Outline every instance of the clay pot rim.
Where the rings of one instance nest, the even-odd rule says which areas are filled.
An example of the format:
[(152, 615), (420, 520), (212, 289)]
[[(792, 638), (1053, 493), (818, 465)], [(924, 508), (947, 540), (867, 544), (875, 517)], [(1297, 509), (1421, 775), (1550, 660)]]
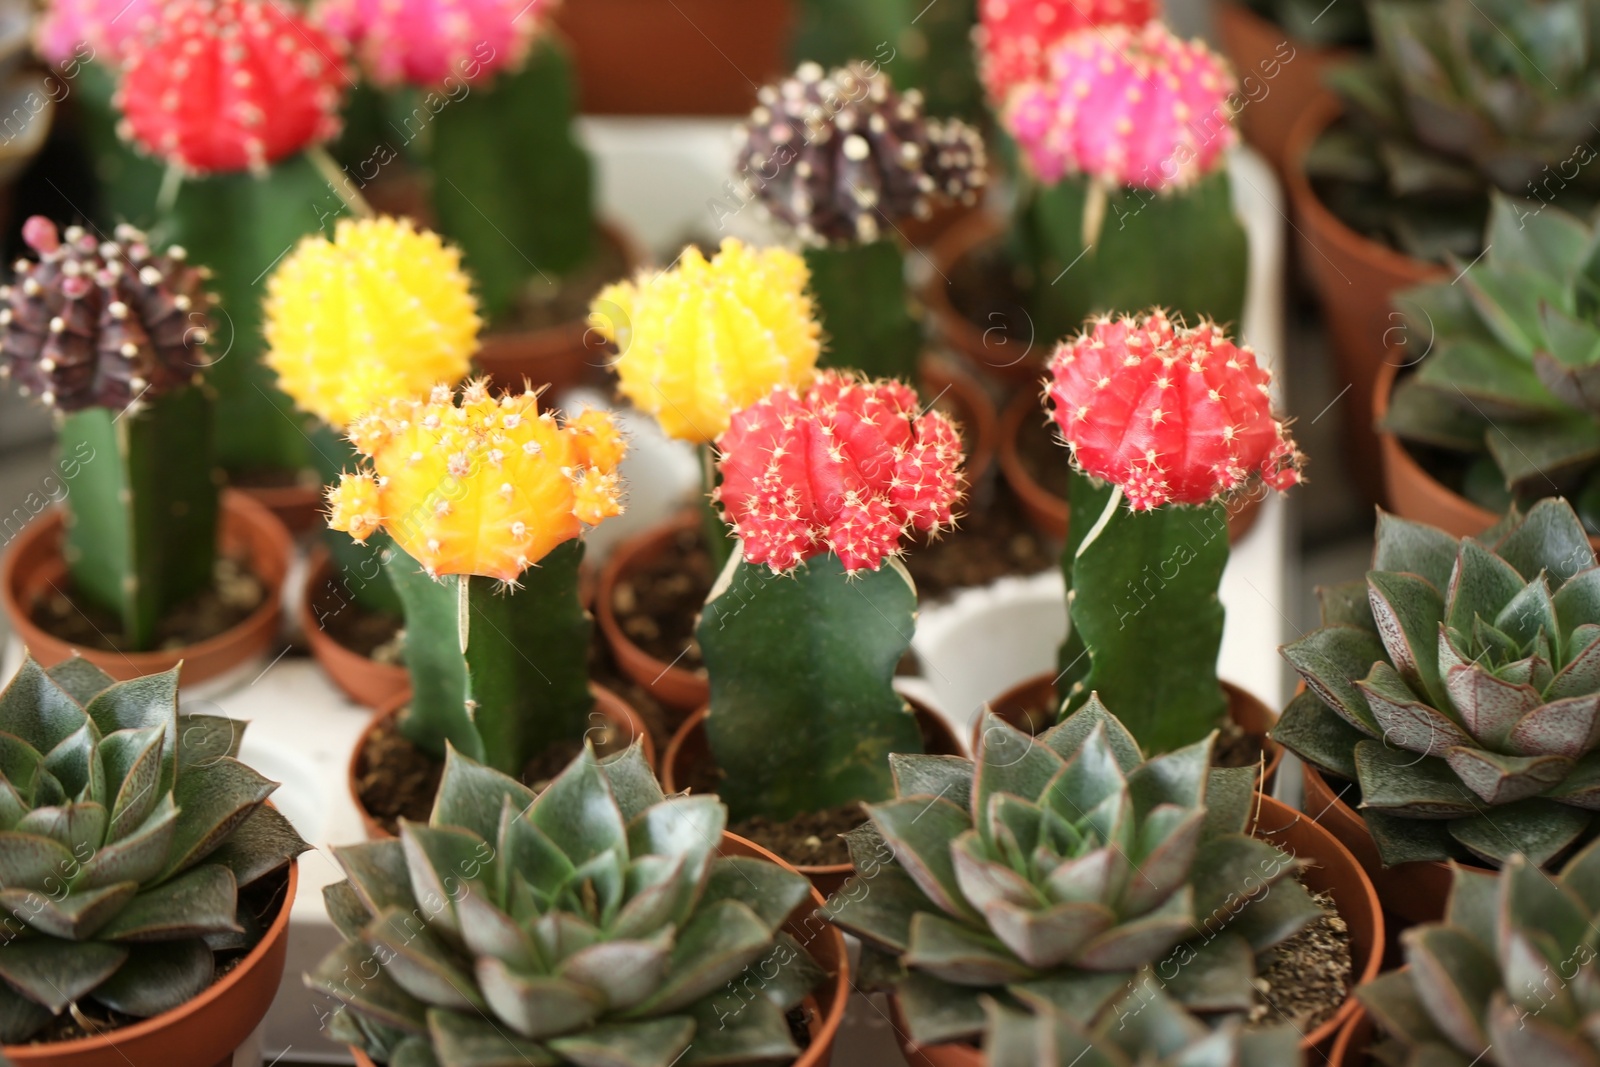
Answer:
[[(346, 780), (347, 792), (360, 817), (369, 840), (387, 839), (394, 837), (383, 829), (362, 802), (356, 784), (368, 741), (379, 723), (395, 716), (411, 702), (412, 694), (409, 685), (406, 690), (372, 711), (357, 738), (346, 765)], [(635, 709), (620, 696), (608, 688), (590, 680), (588, 685), (597, 702), (594, 713), (605, 714), (599, 708), (609, 700), (614, 710), (625, 711), (630, 728), (634, 729), (634, 740), (641, 744), (643, 754), (648, 764), (654, 768), (656, 762), (654, 744), (647, 728)]]
[(1375, 1035), (1375, 1024), (1364, 1004), (1352, 997), (1357, 1002), (1357, 1009), (1348, 1019), (1337, 1035), (1330, 1049), (1327, 1061), (1329, 1067), (1358, 1067), (1357, 1057), (1366, 1049), (1357, 1047), (1357, 1042), (1370, 1042)]
[[(690, 736), (698, 730), (703, 731), (703, 725), (710, 712), (710, 705), (704, 705), (688, 716), (674, 733), (663, 752), (660, 764), (660, 776), (662, 787), (669, 795), (678, 791), (677, 778), (673, 768)], [(846, 877), (854, 872), (853, 863), (825, 864), (794, 864), (786, 859), (782, 861), (813, 880)], [(914, 698), (902, 693), (900, 697), (911, 706), (914, 714), (929, 716), (949, 734), (958, 752), (961, 748), (961, 739), (938, 714)]]
[[(642, 556), (658, 554), (664, 542), (685, 530), (699, 528), (701, 516), (696, 509), (686, 508), (660, 523), (629, 538), (616, 546), (601, 569), (595, 595), (594, 612), (604, 638), (611, 648), (625, 650), (626, 655), (615, 655), (619, 667), (635, 681), (655, 693), (655, 687), (672, 678), (675, 687), (699, 686), (709, 693), (709, 685), (704, 672), (669, 664), (646, 652), (622, 630), (614, 608), (613, 599), (616, 586), (625, 573), (629, 573)], [(634, 658), (657, 670), (649, 683), (635, 676), (624, 667), (622, 660)], [(705, 698), (701, 697), (692, 703), (701, 703)]]
[(117, 1043), (137, 1039), (176, 1025), (202, 1012), (245, 978), (286, 933), (298, 888), (298, 856), (288, 862), (286, 890), (277, 914), (249, 953), (230, 971), (199, 994), (175, 1008), (137, 1023), (95, 1036), (54, 1043), (0, 1047), (4, 1054), (19, 1064), (53, 1064), (58, 1060), (116, 1047)]
[[(136, 676), (165, 672), (177, 664), (221, 654), (252, 631), (277, 619), (281, 610), (282, 590), (294, 552), (293, 540), (286, 527), (271, 510), (244, 491), (228, 488), (221, 493), (218, 529), (219, 543), (230, 516), (235, 521), (255, 529), (270, 545), (269, 557), (280, 559), (282, 573), (274, 580), (251, 567), (253, 575), (263, 584), (264, 599), (253, 612), (223, 632), (178, 649), (163, 651), (121, 652), (85, 648), (55, 637), (34, 624), (14, 593), (22, 581), (16, 569), (25, 548), (64, 529), (65, 512), (59, 504), (31, 520), (11, 543), (0, 560), (0, 595), (14, 632), (24, 645), (53, 643), (71, 648), (73, 652), (93, 661), (115, 656), (126, 662)], [(59, 544), (52, 551), (53, 557), (64, 560)], [(185, 680), (194, 685), (216, 674)], [(228, 664), (229, 668), (243, 661), (247, 656), (237, 656)]]

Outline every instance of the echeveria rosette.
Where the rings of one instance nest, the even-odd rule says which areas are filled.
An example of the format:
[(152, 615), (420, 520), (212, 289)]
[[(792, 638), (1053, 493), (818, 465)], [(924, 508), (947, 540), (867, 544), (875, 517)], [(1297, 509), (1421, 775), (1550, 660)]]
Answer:
[[(1091, 1028), (1126, 995), (1147, 986), (1196, 1013), (1247, 1013), (1255, 1001), (1256, 956), (1301, 930), (1321, 912), (1294, 876), (1296, 861), (1272, 845), (1247, 835), (1254, 776), (1250, 768), (1212, 769), (1214, 736), (1147, 761), (1134, 737), (1093, 697), (1081, 710), (1035, 738), (987, 715), (974, 758), (906, 755), (891, 756), (895, 798), (866, 806), (872, 823), (849, 836), (857, 873), (823, 910), (830, 920), (862, 938), (868, 953), (892, 956), (887, 968), (911, 1037), (921, 1045), (974, 1039), (986, 1030), (984, 997), (1008, 1009), (1055, 1009), (1080, 1029)], [(1241, 900), (1239, 887), (1248, 884), (1263, 887)]]
[(1590, 533), (1599, 532), (1600, 452), (1600, 229), (1550, 205), (1537, 210), (1497, 193), (1492, 195), (1484, 255), (1469, 263), (1451, 261), (1452, 282), (1429, 283), (1403, 292), (1395, 299), (1406, 326), (1407, 345), (1394, 359), (1410, 366), (1411, 345), (1422, 351), (1413, 372), (1397, 381), (1383, 427), (1414, 446), (1451, 456), (1457, 463), (1429, 463), (1430, 469), (1479, 505), (1499, 515), (1512, 504), (1560, 492), (1571, 493)]
[(92, 1001), (139, 1019), (175, 1009), (210, 987), (216, 973), (214, 952), (248, 947), (259, 925), (237, 894), (310, 848), (266, 800), (277, 786), (235, 758), (245, 724), (214, 716), (178, 714), (178, 670), (117, 683), (83, 658), (72, 657), (47, 670), (28, 656), (0, 695), (0, 727), (6, 742), (5, 766), (0, 773), (0, 912), (0, 1044), (21, 1044), (79, 1001)]
[(706, 602), (696, 632), (711, 684), (707, 739), (723, 778), (718, 790), (739, 820), (758, 814), (777, 821), (890, 796), (889, 753), (922, 751), (921, 730), (892, 682), (915, 628), (916, 590), (899, 558), (901, 539), (913, 531), (933, 533), (949, 525), (963, 486), (961, 441), (953, 425), (939, 412), (924, 412), (915, 392), (899, 382), (863, 382), (828, 371), (806, 392), (781, 389), (739, 413), (717, 443), (722, 480), (716, 500), (742, 546), (728, 560)]
[(270, 0), (174, 0), (164, 5), (151, 32), (126, 42), (117, 102), (124, 118), (119, 132), (145, 152), (194, 175), (243, 170), (263, 174), (270, 165), (335, 137), (341, 128), (339, 114), (348, 82), (339, 44), (296, 9)]
[(902, 538), (912, 533), (934, 534), (951, 526), (964, 483), (962, 444), (954, 424), (941, 412), (925, 411), (915, 391), (898, 381), (861, 381), (846, 373), (824, 372), (804, 393), (781, 388), (734, 415), (728, 430), (716, 442), (721, 483), (713, 495), (739, 539), (745, 561), (781, 574), (818, 555), (835, 554), (847, 574), (878, 569), (887, 558), (900, 554)]
[(1324, 626), (1282, 650), (1308, 686), (1290, 705), (1272, 735), (1322, 771), (1360, 784), (1362, 814), (1385, 864), (1466, 857), (1499, 864), (1519, 850), (1535, 864), (1544, 865), (1590, 833), (1600, 794), (1600, 569), (1580, 522), (1565, 501), (1552, 497), (1523, 515), (1515, 511), (1481, 539), (1456, 540), (1438, 530), (1380, 512), (1373, 565), (1366, 579), (1322, 591)]
[(325, 0), (317, 10), (319, 21), (329, 32), (351, 44), (363, 67), (377, 85), (388, 88), (403, 84), (433, 89), (450, 81), (473, 82), (506, 67), (515, 67), (524, 61), (534, 36), (544, 29), (555, 0)]
[[(1145, 315), (1096, 320), (1052, 355), (1046, 397), (1055, 427), (1073, 456), (1068, 497), (1074, 516), (1061, 564), (1069, 593), (1069, 633), (1061, 649), (1058, 688), (1067, 708), (1076, 708), (1096, 690), (1117, 708), (1134, 733), (1155, 752), (1190, 744), (1214, 728), (1228, 710), (1216, 673), (1224, 613), (1217, 592), (1228, 556), (1228, 515), (1255, 496), (1297, 484), (1302, 459), (1271, 404), (1270, 376), (1247, 346), (1237, 345), (1212, 322), (1188, 328), (1158, 309)], [(1162, 670), (1152, 673), (1147, 666), (1150, 648), (1162, 648)]]
[(1600, 981), (1593, 964), (1600, 947), (1600, 844), (1591, 844), (1565, 862), (1559, 873), (1544, 871), (1521, 855), (1513, 855), (1497, 875), (1453, 865), (1453, 882), (1443, 921), (1416, 926), (1401, 935), (1408, 969), (1390, 972), (1356, 989), (1356, 994), (1376, 1024), (1375, 1059), (1384, 1063), (1425, 1063), (1439, 1067), (1519, 1067), (1537, 1063), (1553, 1067), (1588, 1067), (1600, 1061)]
[(414, 693), (399, 726), (413, 742), (442, 760), (448, 742), (472, 757), (514, 774), (553, 743), (580, 740), (593, 705), (586, 668), (592, 625), (579, 597), (578, 575), (583, 553), (582, 532), (623, 510), (618, 466), (627, 447), (609, 412), (591, 410), (562, 419), (540, 410), (534, 391), (494, 396), (480, 379), (455, 392), (441, 384), (425, 399), (395, 399), (351, 424), (350, 442), (370, 462), (329, 489), (329, 525), (363, 542), (381, 529), (396, 545), (384, 567), (404, 607), (409, 647), (431, 651), (407, 656)]
[(713, 795), (665, 797), (638, 745), (602, 762), (586, 750), (540, 793), (451, 751), (428, 824), (401, 821), (399, 838), (334, 849), (348, 879), (324, 890), (329, 915), (347, 940), (306, 977), (308, 986), (340, 1002), (328, 1018), (330, 1036), (361, 1048), (382, 1062), (428, 1067), (463, 1064), (574, 1064), (578, 1067), (656, 1067), (788, 1062), (800, 1055), (785, 1017), (825, 975), (803, 946), (779, 927), (811, 894), (805, 878), (765, 860), (717, 855), (728, 813)]
[(1159, 16), (1161, 5), (1153, 0), (979, 0), (979, 23), (974, 33), (980, 60), (980, 74), (992, 106), (1002, 110), (1014, 88), (1026, 82), (1037, 80), (1048, 74), (1050, 53), (1054, 45), (1077, 32), (1115, 25), (1140, 26)]

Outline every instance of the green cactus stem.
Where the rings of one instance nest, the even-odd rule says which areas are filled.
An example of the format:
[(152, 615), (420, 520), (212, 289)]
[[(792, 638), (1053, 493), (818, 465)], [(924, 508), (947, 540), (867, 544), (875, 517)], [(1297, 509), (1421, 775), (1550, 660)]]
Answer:
[(549, 283), (586, 262), (592, 251), (597, 233), (592, 203), (592, 164), (574, 136), (575, 93), (571, 58), (550, 35), (543, 35), (520, 72), (503, 72), (492, 86), (477, 89), (432, 117), (418, 141), (434, 180), (434, 204), (441, 232), (463, 249), (466, 267), (478, 282), (485, 318), (492, 323), (505, 319), (530, 283)]
[(698, 504), (704, 542), (712, 564), (712, 572), (720, 574), (732, 553), (734, 545), (733, 536), (713, 500), (713, 495), (718, 483), (718, 476), (714, 446), (710, 442), (698, 446), (697, 450), (701, 461), (702, 489)]
[[(377, 531), (364, 542), (356, 541), (344, 533), (324, 527), (320, 532), (321, 541), (329, 554), (333, 569), (333, 579), (341, 596), (347, 594), (366, 611), (399, 615), (403, 614), (403, 605), (382, 564), (393, 548), (393, 542), (385, 532)], [(341, 474), (358, 468), (357, 453), (346, 437), (319, 420), (308, 420), (307, 433), (312, 458), (323, 485), (337, 485)]]
[(119, 615), (128, 651), (153, 650), (159, 624), (171, 609), (207, 588), (213, 580), (218, 521), (218, 486), (212, 458), (213, 403), (204, 386), (194, 386), (170, 392), (129, 410), (92, 407), (65, 416), (58, 435), (62, 455), (93, 455), (83, 466), (69, 496), (65, 554), (75, 589), (95, 605)]
[[(1228, 712), (1216, 671), (1225, 615), (1217, 591), (1229, 554), (1226, 504), (1131, 512), (1113, 487), (1074, 471), (1070, 477), (1070, 503), (1074, 517), (1061, 563), (1068, 593), (1069, 633), (1060, 650), (1058, 690), (1067, 712), (1078, 710), (1096, 691), (1151, 752), (1170, 752), (1204, 738)], [(1153, 656), (1159, 659), (1160, 670), (1152, 670)]]
[(896, 666), (909, 647), (915, 624), (916, 596), (911, 579), (899, 561), (848, 577), (837, 555), (818, 555), (782, 576), (743, 561), (742, 552), (732, 558), (709, 597), (696, 632), (711, 681), (710, 713), (705, 723), (712, 754), (726, 776), (718, 791), (737, 820), (760, 814), (777, 820), (857, 802), (882, 800), (894, 795), (888, 753), (921, 753), (922, 744), (916, 720), (892, 684)]
[(888, 378), (915, 383), (922, 344), (921, 328), (912, 314), (907, 298), (902, 247), (892, 238), (867, 243), (808, 247), (803, 254), (811, 275), (811, 286), (825, 338), (820, 366), (854, 370), (870, 378)]
[(412, 701), (400, 720), (401, 731), (416, 745), (443, 759), (447, 742), (465, 755), (515, 777), (532, 759), (557, 742), (581, 742), (594, 706), (586, 672), (592, 622), (580, 601), (577, 585), (584, 544), (574, 539), (563, 544), (523, 574), (514, 591), (495, 579), (474, 575), (445, 575), (435, 581), (406, 553), (393, 545), (384, 567), (404, 607), (407, 624), (407, 662), (412, 682)]
[[(1030, 303), (1037, 337), (1053, 338), (1076, 332), (1090, 314), (1159, 305), (1193, 323), (1205, 316), (1222, 323), (1238, 323), (1242, 315), (1247, 283), (1248, 252), (1246, 232), (1233, 210), (1229, 177), (1221, 168), (1183, 192), (1164, 193), (1128, 188), (1105, 191), (1104, 209), (1095, 208), (1091, 179), (1073, 176), (1047, 187), (1035, 187), (1020, 201), (1017, 229), (1031, 273)], [(1085, 230), (1098, 233), (1092, 243), (1085, 243)], [(1092, 216), (1103, 209), (1097, 225)]]

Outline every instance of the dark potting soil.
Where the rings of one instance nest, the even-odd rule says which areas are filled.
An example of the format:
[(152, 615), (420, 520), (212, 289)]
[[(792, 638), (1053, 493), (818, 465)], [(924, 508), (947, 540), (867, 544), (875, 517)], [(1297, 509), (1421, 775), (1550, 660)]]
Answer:
[(983, 330), (992, 363), (997, 369), (1013, 366), (1019, 358), (1028, 360), (1041, 368), (1053, 338), (1034, 338), (1034, 326), (1026, 310), (1027, 298), (1001, 238), (997, 237), (974, 249), (953, 266), (949, 274), (949, 299), (958, 314)]
[(619, 579), (613, 591), (612, 606), (621, 629), (639, 648), (660, 661), (689, 671), (703, 668), (700, 650), (694, 638), (695, 624), (715, 579), (699, 526), (680, 529), (658, 556)]
[(1069, 491), (1070, 455), (1061, 441), (1053, 422), (1048, 421), (1042, 408), (1037, 416), (1030, 414), (1023, 419), (1018, 434), (1018, 456), (1021, 464), (1033, 480), (1052, 495), (1065, 500)]
[[(241, 559), (219, 557), (214, 568), (214, 585), (172, 609), (158, 626), (155, 650), (170, 650), (190, 646), (224, 633), (249, 617), (262, 604), (266, 594), (262, 583)], [(81, 598), (70, 582), (38, 600), (31, 610), (31, 620), (44, 631), (64, 641), (87, 648), (106, 651), (131, 651), (117, 616)]]
[(629, 270), (626, 254), (604, 231), (597, 231), (591, 254), (585, 262), (567, 275), (545, 277), (538, 273), (526, 286), (508, 315), (495, 324), (494, 332), (518, 332), (562, 326), (587, 317), (592, 299), (605, 286), (626, 276)]
[[(1213, 749), (1212, 766), (1224, 768), (1251, 767), (1259, 765), (1265, 750), (1261, 737), (1248, 733), (1229, 716), (1225, 716), (1217, 725), (1219, 733)], [(1027, 732), (1035, 735), (1056, 724), (1059, 707), (1052, 696), (1035, 701), (1019, 709), (1017, 713), (1020, 720), (1016, 724)]]
[[(397, 714), (379, 721), (368, 736), (354, 781), (359, 803), (388, 833), (397, 833), (399, 818), (425, 823), (429, 817), (443, 772), (443, 763), (415, 745), (399, 731)], [(583, 750), (582, 740), (565, 740), (552, 745), (526, 765), (518, 779), (536, 791), (540, 791)], [(620, 751), (624, 744), (611, 725), (587, 734), (601, 757)]]
[(370, 610), (340, 590), (340, 581), (330, 577), (312, 598), (312, 616), (329, 636), (341, 646), (377, 663), (403, 666), (405, 662), (404, 617), (386, 612)]
[[(251, 917), (240, 922), (246, 929), (244, 944), (237, 947), (215, 952), (212, 986), (236, 969), (255, 947), (275, 919), (287, 893), (288, 875), (286, 868), (262, 878), (238, 892), (239, 910)], [(91, 995), (81, 998), (56, 1017), (28, 1041), (28, 1045), (43, 1045), (95, 1037), (146, 1020), (114, 1011), (92, 999)]]
[(228, 486), (243, 489), (284, 489), (301, 487), (320, 489), (320, 481), (314, 471), (269, 467), (231, 469), (226, 472)]
[(995, 479), (990, 501), (983, 507), (969, 506), (954, 530), (945, 532), (935, 539), (920, 537), (908, 546), (903, 561), (915, 581), (921, 603), (935, 602), (961, 589), (985, 585), (1007, 576), (1026, 576), (1056, 567), (1059, 548), (1040, 535), (1026, 516), (1016, 495), (1002, 479)]
[(1289, 1025), (1306, 1034), (1332, 1017), (1347, 997), (1353, 969), (1348, 926), (1335, 909), (1332, 895), (1318, 891), (1312, 898), (1327, 911), (1300, 933), (1272, 949), (1263, 957), (1255, 983), (1259, 1002), (1249, 1015), (1250, 1026)]
[(664, 751), (674, 731), (687, 713), (670, 710), (656, 699), (647, 688), (626, 675), (617, 665), (607, 642), (597, 635), (591, 643), (589, 661), (589, 677), (594, 683), (615, 693), (632, 708), (644, 723), (657, 752)]

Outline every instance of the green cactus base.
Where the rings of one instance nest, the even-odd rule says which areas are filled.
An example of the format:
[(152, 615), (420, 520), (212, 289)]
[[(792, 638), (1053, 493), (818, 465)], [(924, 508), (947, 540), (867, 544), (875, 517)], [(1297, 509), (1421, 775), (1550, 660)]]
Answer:
[(1229, 175), (1221, 168), (1186, 191), (1162, 195), (1127, 188), (1109, 193), (1098, 239), (1086, 253), (1083, 238), (1084, 213), (1091, 193), (1088, 178), (1068, 178), (1050, 187), (1036, 188), (1021, 201), (1017, 229), (1033, 279), (1030, 301), (1038, 338), (1053, 339), (1077, 333), (1088, 315), (1130, 313), (1158, 305), (1179, 313), (1192, 325), (1204, 316), (1223, 323), (1238, 323), (1242, 315), (1247, 283), (1248, 251), (1246, 232), (1233, 211)]
[(463, 249), (465, 265), (476, 281), (486, 320), (494, 324), (511, 310), (518, 294), (532, 279), (555, 279), (581, 265), (591, 255), (596, 229), (592, 203), (592, 164), (574, 136), (575, 94), (572, 61), (554, 38), (543, 34), (520, 72), (500, 74), (491, 86), (478, 87), (433, 115), (422, 112), (423, 135), (416, 142), (432, 173), (434, 205), (441, 232)]
[(155, 647), (157, 626), (169, 610), (207, 588), (212, 581), (217, 542), (219, 495), (213, 456), (213, 401), (204, 387), (187, 387), (146, 402), (136, 410), (85, 409), (64, 418), (58, 436), (62, 456), (85, 457), (67, 502), (68, 514), (65, 553), (75, 589), (87, 599), (120, 617), (128, 650), (141, 652)]
[[(330, 557), (334, 581), (366, 611), (403, 615), (404, 607), (382, 564), (385, 556), (393, 547), (392, 539), (381, 530), (360, 543), (346, 533), (323, 527), (319, 533)], [(308, 438), (314, 466), (324, 487), (336, 485), (343, 473), (358, 470), (357, 454), (345, 435), (318, 420), (308, 420)]]
[(595, 703), (588, 687), (587, 661), (593, 623), (579, 600), (578, 580), (584, 545), (576, 539), (559, 546), (534, 567), (524, 572), (516, 591), (503, 591), (500, 581), (484, 577), (448, 575), (434, 582), (407, 553), (395, 547), (384, 567), (405, 608), (408, 666), (414, 690), (409, 710), (399, 721), (403, 733), (416, 745), (442, 759), (447, 741), (463, 754), (514, 776), (553, 743), (582, 740)]
[(910, 578), (898, 561), (849, 578), (836, 556), (817, 557), (788, 574), (775, 575), (734, 555), (708, 600), (696, 633), (710, 678), (711, 696), (706, 728), (711, 751), (725, 778), (718, 790), (736, 820), (758, 815), (781, 820), (854, 802), (883, 800), (894, 794), (887, 755), (923, 751), (915, 718), (892, 684), (896, 666), (909, 647), (915, 624), (916, 594)]
[(915, 384), (923, 334), (908, 304), (904, 273), (904, 258), (899, 244), (891, 238), (866, 244), (805, 249), (804, 258), (811, 274), (811, 286), (825, 338), (821, 366), (857, 371), (871, 378), (891, 378)]
[(1071, 475), (1070, 500), (1073, 518), (1061, 563), (1068, 593), (1069, 633), (1060, 650), (1058, 690), (1069, 713), (1083, 706), (1094, 692), (1111, 707), (1148, 752), (1167, 753), (1204, 738), (1227, 713), (1227, 703), (1217, 678), (1216, 666), (1222, 639), (1224, 611), (1217, 593), (1229, 552), (1226, 508), (1221, 503), (1205, 507), (1169, 507), (1134, 513), (1120, 502), (1108, 523), (1078, 556), (1079, 551), (1115, 490), (1075, 472)]

